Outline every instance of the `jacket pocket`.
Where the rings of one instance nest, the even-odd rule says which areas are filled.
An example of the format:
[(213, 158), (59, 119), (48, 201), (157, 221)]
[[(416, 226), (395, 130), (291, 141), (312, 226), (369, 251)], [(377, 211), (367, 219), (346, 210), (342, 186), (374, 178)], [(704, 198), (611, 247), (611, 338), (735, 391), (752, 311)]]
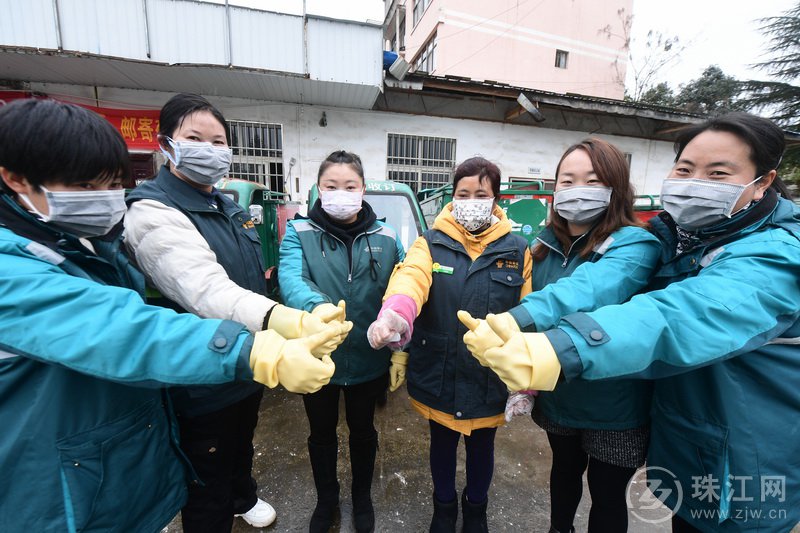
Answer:
[(441, 395), (443, 384), (445, 364), (447, 358), (448, 340), (446, 335), (430, 333), (417, 328), (414, 333), (409, 349), (409, 357), (407, 371), (407, 378), (410, 384), (426, 393), (437, 397)]
[(524, 282), (523, 276), (517, 272), (513, 271), (490, 271), (490, 277), (492, 281), (510, 287), (520, 287)]
[(182, 466), (172, 449), (168, 425), (159, 400), (153, 399), (122, 418), (77, 435), (61, 439), (57, 445), (60, 460), (65, 503), (71, 504), (76, 531), (126, 529), (126, 523), (132, 528), (147, 517), (132, 514), (126, 518), (119, 508), (121, 495), (125, 501), (137, 502), (139, 508), (155, 513), (174, 502), (168, 500), (184, 482)]
[[(711, 509), (718, 510), (723, 519), (728, 515), (730, 505), (728, 480), (730, 475), (728, 449), (728, 428), (697, 419), (689, 419), (673, 413), (661, 411), (653, 420), (651, 431), (651, 440), (648, 456), (648, 466), (662, 467), (670, 471), (682, 485), (683, 499), (682, 505), (694, 509)], [(674, 485), (675, 481), (665, 478), (663, 481)]]
[(524, 282), (524, 277), (516, 271), (508, 270), (502, 271), (493, 271), (489, 273), (490, 279), (488, 286), (488, 301), (489, 303), (488, 312), (493, 313), (501, 313), (507, 311), (519, 302), (521, 287)]

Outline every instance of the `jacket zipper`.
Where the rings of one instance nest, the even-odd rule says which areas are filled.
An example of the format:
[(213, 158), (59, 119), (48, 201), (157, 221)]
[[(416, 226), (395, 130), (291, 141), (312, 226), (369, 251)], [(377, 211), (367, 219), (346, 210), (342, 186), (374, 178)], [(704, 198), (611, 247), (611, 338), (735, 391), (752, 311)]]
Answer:
[(543, 240), (537, 238), (537, 240), (552, 250), (556, 252), (564, 258), (564, 260), (560, 266), (565, 269), (569, 261), (569, 257), (573, 248), (575, 244), (588, 234), (588, 232), (578, 237), (575, 241), (572, 242), (568, 250), (566, 255), (559, 249), (556, 248)]
[[(380, 231), (380, 227), (372, 232), (366, 231), (356, 236), (353, 241), (353, 245), (350, 247), (349, 254), (349, 268), (347, 282), (352, 284), (353, 257), (352, 251), (357, 239), (364, 235), (366, 235)], [(329, 235), (340, 243), (346, 248), (345, 243), (340, 239), (334, 235), (326, 231), (311, 221), (309, 223), (324, 233)], [(325, 257), (324, 250), (323, 251), (323, 257)]]

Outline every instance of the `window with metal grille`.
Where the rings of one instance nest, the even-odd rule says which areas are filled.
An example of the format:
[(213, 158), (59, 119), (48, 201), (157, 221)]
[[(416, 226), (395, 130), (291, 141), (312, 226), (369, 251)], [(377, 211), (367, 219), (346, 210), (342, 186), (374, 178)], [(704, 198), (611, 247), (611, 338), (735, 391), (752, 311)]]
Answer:
[(284, 183), (282, 151), (282, 125), (274, 124), (244, 121), (228, 121), (231, 135), (232, 163), (230, 177), (256, 182), (266, 185), (271, 191), (285, 192)]
[(415, 192), (425, 189), (439, 187), (450, 182), (455, 165), (456, 147), (456, 139), (388, 133), (387, 147), (387, 179), (395, 181), (409, 185)]
[(555, 61), (555, 67), (558, 68), (566, 69), (568, 64), (568, 58), (569, 52), (561, 50), (556, 50)]

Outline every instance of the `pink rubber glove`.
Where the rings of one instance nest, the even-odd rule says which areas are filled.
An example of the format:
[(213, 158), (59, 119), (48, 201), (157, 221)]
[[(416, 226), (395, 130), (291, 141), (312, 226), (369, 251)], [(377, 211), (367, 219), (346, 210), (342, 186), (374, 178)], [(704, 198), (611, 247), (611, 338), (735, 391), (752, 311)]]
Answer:
[(397, 294), (390, 297), (384, 302), (376, 320), (368, 328), (367, 335), (370, 345), (376, 350), (388, 345), (391, 350), (399, 350), (410, 341), (413, 331), (413, 325), (417, 312), (416, 304), (412, 298), (401, 294)]

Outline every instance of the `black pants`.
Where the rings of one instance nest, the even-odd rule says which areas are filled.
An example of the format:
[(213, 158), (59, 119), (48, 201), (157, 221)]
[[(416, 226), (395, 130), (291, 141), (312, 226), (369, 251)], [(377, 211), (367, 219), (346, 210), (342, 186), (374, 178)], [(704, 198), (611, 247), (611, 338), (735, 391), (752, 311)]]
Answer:
[(627, 484), (635, 472), (635, 468), (621, 467), (590, 458), (582, 449), (580, 436), (567, 436), (557, 435), (547, 432), (553, 456), (550, 480), (551, 510), (551, 526), (561, 532), (570, 531), (577, 508), (582, 496), (583, 484), (583, 473), (587, 470), (587, 480), (592, 500), (588, 528), (589, 533), (600, 532), (604, 533), (627, 532), (628, 512), (625, 494)]
[[(473, 503), (481, 504), (487, 500), (494, 469), (494, 444), (497, 427), (473, 430), (469, 436), (464, 435), (466, 455), (466, 495), (468, 500)], [(462, 434), (431, 420), (429, 424), (431, 441), (430, 446), (430, 465), (435, 497), (441, 502), (450, 502), (457, 498), (455, 486), (457, 459), (457, 450)]]
[(183, 530), (187, 533), (229, 533), (232, 527), (234, 514), (242, 514), (251, 509), (257, 501), (256, 482), (251, 476), (253, 453), (252, 439), (258, 419), (258, 412), (264, 390), (259, 391), (234, 404), (217, 411), (197, 417), (179, 417), (181, 448), (183, 449), (203, 484), (190, 484), (188, 501), (181, 511)]
[(383, 393), (388, 382), (388, 374), (367, 382), (354, 385), (343, 386), (328, 384), (315, 393), (303, 395), (303, 400), (310, 427), (310, 442), (317, 445), (329, 445), (337, 443), (337, 429), (339, 413), (339, 400), (340, 392), (344, 393), (346, 420), (352, 440), (359, 440), (371, 438), (375, 433), (373, 421), (376, 401)]

